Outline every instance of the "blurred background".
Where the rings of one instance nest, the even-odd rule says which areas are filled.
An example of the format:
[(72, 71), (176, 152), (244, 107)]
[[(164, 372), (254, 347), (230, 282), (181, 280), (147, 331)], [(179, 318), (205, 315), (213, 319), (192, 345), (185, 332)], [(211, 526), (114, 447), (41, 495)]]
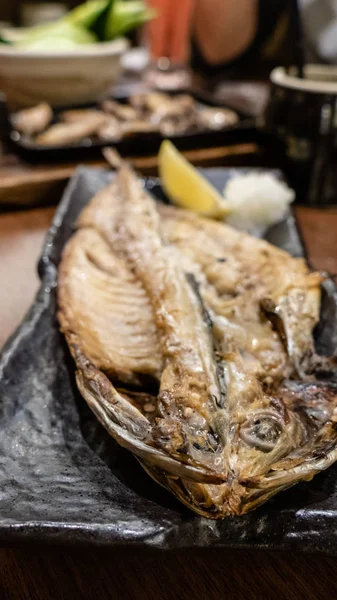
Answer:
[(51, 13), (60, 14), (60, 12), (65, 11), (80, 4), (80, 2), (70, 0), (67, 2), (57, 3), (45, 2), (42, 0), (38, 2), (31, 2), (23, 0), (13, 0), (9, 2), (6, 0), (0, 0), (0, 21), (17, 25), (23, 25), (25, 20), (25, 11), (29, 10), (39, 12), (41, 16), (43, 12), (48, 6)]
[[(84, 3), (77, 0), (54, 2), (43, 0), (0, 0), (0, 90), (3, 94), (3, 141), (10, 144), (10, 150), (36, 162), (55, 160), (79, 160), (84, 156), (75, 153), (74, 143), (79, 144), (82, 154), (105, 144), (123, 142), (119, 149), (122, 153), (155, 154), (160, 136), (172, 137), (180, 149), (227, 146), (245, 143), (258, 143), (268, 157), (272, 156), (268, 143), (276, 154), (275, 162), (287, 172), (293, 185), (304, 189), (302, 196), (307, 194), (308, 185), (297, 184), (298, 160), (306, 163), (300, 181), (307, 181), (315, 160), (326, 166), (336, 145), (337, 49), (337, 0), (92, 0)], [(61, 107), (81, 107), (86, 104), (108, 113), (110, 127), (95, 125), (104, 116), (90, 113), (63, 114), (56, 111)], [(195, 101), (169, 97), (155, 96), (139, 101), (137, 94), (154, 91), (192, 94)], [(16, 116), (15, 110), (48, 102), (49, 108), (42, 107), (42, 112)], [(127, 111), (111, 103), (113, 98), (132, 104)], [(208, 104), (208, 112), (198, 113), (201, 99)], [(80, 128), (66, 120), (75, 118), (84, 124)], [(315, 202), (322, 186), (320, 175), (315, 193)], [(225, 112), (228, 107), (239, 112), (234, 116)], [(52, 130), (49, 138), (49, 125), (63, 125)], [(20, 121), (27, 118), (31, 121), (29, 127)], [(285, 163), (295, 160), (294, 169)], [(311, 62), (320, 65), (313, 72)], [(101, 105), (108, 97), (110, 104)], [(270, 77), (276, 68), (282, 69)], [(261, 133), (273, 136), (261, 138)]]
[[(291, 60), (294, 41), (291, 31), (291, 14), (296, 0), (241, 0), (234, 3), (230, 0), (148, 0), (148, 4), (156, 8), (158, 14), (153, 35), (159, 48), (158, 38), (163, 38), (163, 22), (168, 20), (168, 11), (175, 12), (175, 29), (179, 29), (178, 36), (187, 36), (188, 31), (185, 26), (179, 26), (179, 22), (187, 20), (192, 31), (192, 41), (201, 41), (201, 53), (209, 64), (213, 65), (217, 58), (214, 48), (220, 30), (219, 26), (225, 18), (231, 25), (231, 33), (223, 29), (231, 38), (233, 33), (240, 38), (233, 54), (240, 57), (245, 49), (245, 42), (240, 48), (242, 39), (252, 43), (261, 50), (264, 60), (269, 61), (277, 60), (284, 62)], [(303, 20), (306, 37), (306, 49), (309, 59), (314, 58), (334, 62), (337, 55), (337, 2), (333, 0), (298, 0)], [(0, 0), (0, 25), (13, 25), (30, 26), (38, 23), (55, 20), (82, 2), (71, 0), (59, 2), (50, 2), (46, 0)], [(257, 21), (255, 24), (256, 17), (251, 16), (257, 11)], [(222, 44), (224, 49), (226, 41), (223, 37)], [(175, 37), (172, 29), (170, 37)], [(214, 21), (217, 14), (218, 24)], [(234, 13), (241, 12), (241, 17)], [(236, 11), (232, 10), (235, 4)]]
[[(337, 59), (337, 0), (146, 0), (144, 4), (157, 15), (145, 26), (133, 27), (125, 33), (133, 45), (146, 46), (150, 51), (151, 59), (156, 62), (164, 57), (170, 60), (170, 65), (188, 65), (196, 72), (210, 79), (257, 78), (267, 78), (273, 66), (280, 65), (288, 66), (296, 62), (296, 49), (299, 43), (298, 19), (295, 14), (300, 14), (304, 34), (303, 49), (305, 61), (335, 63)], [(0, 31), (12, 26), (28, 27), (60, 19), (71, 9), (82, 3), (77, 0), (51, 2), (44, 0), (0, 0)], [(166, 70), (167, 63), (161, 61), (161, 66)], [(138, 2), (128, 1), (135, 6)]]

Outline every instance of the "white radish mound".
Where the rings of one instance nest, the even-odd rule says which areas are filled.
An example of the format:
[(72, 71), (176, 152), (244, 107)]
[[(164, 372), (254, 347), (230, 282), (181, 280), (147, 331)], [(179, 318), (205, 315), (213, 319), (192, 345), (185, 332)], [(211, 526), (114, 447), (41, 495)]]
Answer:
[(289, 210), (289, 206), (295, 198), (295, 192), (285, 182), (281, 181), (272, 173), (249, 173), (251, 174), (238, 175), (230, 179), (224, 189), (223, 193), (224, 199), (230, 203), (231, 208), (231, 212), (225, 221), (229, 224), (238, 229), (248, 231), (257, 235), (262, 235), (266, 228), (282, 220), (287, 214)]

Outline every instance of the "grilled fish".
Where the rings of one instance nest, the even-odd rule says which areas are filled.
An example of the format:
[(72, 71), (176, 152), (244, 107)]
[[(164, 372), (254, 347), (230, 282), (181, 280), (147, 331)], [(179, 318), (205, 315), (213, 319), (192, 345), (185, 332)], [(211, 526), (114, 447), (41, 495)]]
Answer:
[(236, 125), (239, 121), (238, 115), (233, 111), (229, 109), (223, 109), (215, 107), (208, 107), (198, 111), (197, 116), (197, 120), (200, 127), (213, 130), (219, 130), (225, 127)]
[(103, 101), (102, 106), (103, 111), (108, 114), (113, 116), (121, 121), (130, 121), (135, 120), (139, 118), (137, 111), (131, 106), (117, 102), (111, 99)]
[(39, 105), (19, 111), (13, 117), (13, 123), (15, 128), (21, 133), (28, 135), (34, 135), (40, 133), (49, 125), (53, 118), (53, 112), (50, 106), (46, 103), (41, 103)]
[(45, 131), (37, 136), (35, 140), (40, 146), (59, 146), (65, 144), (70, 144), (75, 143), (86, 137), (96, 134), (101, 127), (106, 123), (107, 119), (106, 115), (97, 111), (93, 111), (89, 114), (88, 110), (86, 117), (82, 116), (81, 119), (57, 123), (52, 125)]
[(107, 117), (105, 113), (96, 109), (92, 109), (72, 109), (66, 110), (60, 113), (59, 117), (61, 122), (68, 123), (89, 122), (93, 121), (94, 123), (98, 122), (103, 123), (107, 121)]
[(76, 377), (79, 390), (100, 421), (120, 444), (131, 450), (148, 473), (194, 511), (211, 519), (243, 514), (266, 501), (269, 497), (301, 480), (308, 480), (337, 459), (337, 385), (317, 377), (323, 359), (315, 354), (312, 332), (319, 319), (321, 276), (310, 272), (302, 259), (295, 259), (279, 249), (223, 224), (204, 219), (180, 209), (159, 205), (147, 194), (130, 168), (124, 164), (113, 182), (95, 197), (80, 215), (77, 231), (66, 246), (60, 266), (58, 287), (59, 321), (76, 364)]

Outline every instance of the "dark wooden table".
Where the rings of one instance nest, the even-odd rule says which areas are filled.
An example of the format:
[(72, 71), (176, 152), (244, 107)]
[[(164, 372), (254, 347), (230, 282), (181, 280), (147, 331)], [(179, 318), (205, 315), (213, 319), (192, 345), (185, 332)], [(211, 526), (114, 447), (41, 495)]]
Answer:
[[(0, 549), (0, 599), (45, 600), (73, 600), (80, 598), (95, 600), (115, 599), (182, 600), (261, 599), (325, 600), (337, 598), (337, 560), (323, 555), (307, 555), (291, 552), (287, 553), (243, 550), (161, 553), (157, 551), (128, 553), (103, 549), (54, 548), (24, 546)], [(18, 324), (31, 303), (39, 285), (35, 269), (43, 238), (53, 216), (54, 208), (42, 208), (0, 215), (0, 346)], [(312, 264), (317, 268), (337, 273), (337, 209), (326, 211), (298, 207), (297, 216)]]
[(83, 598), (89, 600), (273, 600), (333, 600), (337, 596), (336, 577), (336, 562), (335, 558), (291, 553), (270, 553), (259, 551), (218, 551), (192, 553), (184, 551), (176, 553), (127, 554), (102, 550), (81, 550), (28, 548), (2, 550), (0, 565), (0, 592), (2, 600), (75, 600)]

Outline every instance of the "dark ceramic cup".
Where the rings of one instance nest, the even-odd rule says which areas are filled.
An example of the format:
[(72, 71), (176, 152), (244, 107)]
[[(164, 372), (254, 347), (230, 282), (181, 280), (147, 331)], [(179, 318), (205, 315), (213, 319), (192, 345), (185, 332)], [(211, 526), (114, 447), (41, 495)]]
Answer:
[(282, 67), (275, 68), (271, 74), (272, 89), (270, 99), (264, 115), (264, 127), (271, 142), (278, 151), (282, 166), (291, 186), (296, 190), (296, 202), (316, 206), (337, 204), (337, 161), (336, 140), (337, 124), (336, 120), (337, 90), (337, 67), (318, 65), (307, 65), (305, 69), (305, 78), (301, 79), (294, 74), (288, 72)]

